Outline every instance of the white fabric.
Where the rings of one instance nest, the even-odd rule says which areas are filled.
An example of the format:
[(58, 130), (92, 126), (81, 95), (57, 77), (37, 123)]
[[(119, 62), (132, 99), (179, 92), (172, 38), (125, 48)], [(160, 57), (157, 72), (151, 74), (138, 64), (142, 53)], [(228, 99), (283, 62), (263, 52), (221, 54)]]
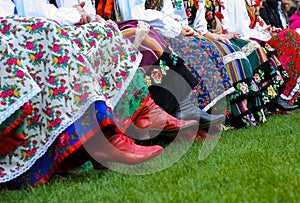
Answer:
[(280, 18), (280, 19), (282, 23), (283, 28), (288, 28), (288, 26), (286, 18), (284, 14), (281, 6), (282, 4), (283, 3), (279, 1), (278, 3), (278, 7)]
[(9, 15), (13, 15), (14, 14), (14, 10), (15, 6), (11, 0), (0, 0), (0, 17), (4, 17)]
[[(73, 25), (79, 22), (81, 18), (81, 16), (78, 11), (74, 8), (63, 8), (57, 9), (54, 5), (48, 4), (48, 0), (14, 0), (19, 15), (30, 17), (44, 17), (49, 18), (55, 20), (64, 26), (67, 25)], [(14, 8), (10, 0), (0, 0), (1, 4), (0, 8), (1, 10), (1, 16), (5, 16), (14, 14)]]
[(59, 8), (64, 7), (71, 7), (75, 5), (77, 5), (81, 3), (83, 1), (85, 2), (84, 10), (90, 15), (92, 19), (95, 19), (96, 11), (95, 7), (93, 5), (91, 0), (60, 0), (56, 0), (57, 5)]
[(208, 32), (207, 27), (207, 22), (205, 18), (205, 4), (204, 0), (199, 0), (199, 8), (196, 15), (193, 25), (194, 25), (194, 29), (199, 32), (203, 35), (204, 35)]
[(271, 37), (271, 35), (267, 32), (263, 30), (266, 28), (266, 25), (261, 26), (257, 23), (255, 28), (253, 29), (249, 28), (249, 26), (251, 22), (250, 18), (249, 18), (246, 6), (246, 2), (243, 0), (223, 0), (225, 8), (223, 11), (224, 18), (222, 21), (223, 26), (226, 32), (235, 32), (239, 33), (242, 37), (243, 39), (256, 38), (264, 41), (268, 41)]
[(149, 9), (145, 9), (145, 0), (119, 0), (117, 1), (122, 20), (138, 20), (146, 22), (156, 29), (159, 32), (163, 35), (173, 38), (179, 35), (182, 29), (182, 25), (187, 23), (182, 18), (180, 14), (181, 11), (174, 9), (171, 0), (165, 0), (161, 11), (153, 10)]

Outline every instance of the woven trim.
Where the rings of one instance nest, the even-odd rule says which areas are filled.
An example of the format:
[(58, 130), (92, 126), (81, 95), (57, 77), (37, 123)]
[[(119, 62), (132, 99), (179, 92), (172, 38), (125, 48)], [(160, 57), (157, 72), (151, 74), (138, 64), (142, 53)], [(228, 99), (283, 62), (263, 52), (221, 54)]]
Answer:
[(245, 53), (246, 56), (249, 56), (251, 54), (260, 47), (259, 43), (254, 41), (250, 41), (249, 43), (248, 41), (248, 44), (241, 48), (241, 51)]
[(223, 61), (225, 65), (237, 59), (247, 59), (247, 57), (245, 53), (241, 51), (238, 51), (234, 52), (223, 57)]

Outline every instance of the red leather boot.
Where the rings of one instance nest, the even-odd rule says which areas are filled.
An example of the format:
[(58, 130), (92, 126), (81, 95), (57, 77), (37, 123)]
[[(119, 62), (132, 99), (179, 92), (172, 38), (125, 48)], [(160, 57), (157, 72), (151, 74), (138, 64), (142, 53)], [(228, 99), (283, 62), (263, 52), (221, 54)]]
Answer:
[(157, 145), (153, 146), (144, 146), (136, 145), (132, 139), (122, 134), (116, 134), (112, 136), (108, 139), (103, 135), (99, 134), (94, 137), (85, 144), (84, 145), (85, 149), (89, 154), (92, 159), (99, 162), (99, 163), (104, 162), (111, 162), (127, 164), (138, 164), (146, 161), (154, 157), (163, 151), (162, 147)]
[(197, 125), (197, 121), (196, 120), (192, 120), (188, 121), (180, 120), (170, 115), (164, 111), (157, 105), (154, 102), (151, 98), (150, 98), (145, 105), (145, 106), (140, 112), (137, 116), (134, 121), (134, 126), (140, 129), (154, 130), (158, 130), (170, 132), (178, 131), (182, 129), (189, 129), (196, 126)]

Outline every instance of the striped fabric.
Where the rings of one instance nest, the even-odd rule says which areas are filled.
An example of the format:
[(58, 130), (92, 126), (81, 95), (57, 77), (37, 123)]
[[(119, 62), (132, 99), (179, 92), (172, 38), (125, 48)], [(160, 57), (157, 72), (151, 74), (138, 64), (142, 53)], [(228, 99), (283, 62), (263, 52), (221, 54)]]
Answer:
[(123, 35), (127, 37), (139, 50), (143, 55), (143, 60), (142, 58), (141, 66), (153, 65), (161, 56), (166, 46), (166, 43), (156, 31), (146, 23), (140, 21), (132, 20), (130, 21), (118, 22), (119, 29), (122, 31)]

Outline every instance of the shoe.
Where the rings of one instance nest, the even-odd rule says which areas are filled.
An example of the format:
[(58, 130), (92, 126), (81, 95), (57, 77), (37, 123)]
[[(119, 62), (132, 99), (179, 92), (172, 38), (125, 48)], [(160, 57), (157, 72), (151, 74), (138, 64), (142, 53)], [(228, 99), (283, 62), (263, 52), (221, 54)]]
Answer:
[(213, 115), (206, 113), (208, 112), (203, 111), (196, 106), (191, 102), (189, 98), (187, 98), (182, 101), (177, 109), (176, 109), (174, 114), (173, 114), (176, 118), (186, 120), (197, 120), (199, 123), (199, 129), (207, 128), (211, 125), (213, 124), (224, 123), (225, 119), (225, 116), (223, 115)]
[(292, 110), (299, 108), (299, 106), (297, 105), (291, 105), (289, 104), (284, 100), (280, 97), (276, 100), (275, 107), (281, 110), (289, 111)]
[(91, 157), (95, 161), (102, 163), (103, 162), (111, 162), (127, 164), (133, 165), (134, 164), (138, 164), (146, 161), (154, 157), (163, 151), (162, 147), (157, 145), (153, 146), (144, 146), (136, 145), (132, 139), (122, 134), (117, 134), (112, 136), (108, 140), (103, 136), (101, 136), (101, 142), (97, 141), (90, 142), (88, 146), (89, 151), (88, 151)]
[(188, 121), (180, 120), (170, 115), (164, 111), (157, 105), (154, 102), (150, 97), (145, 106), (137, 116), (134, 121), (134, 126), (138, 129), (145, 129), (149, 130), (158, 131), (173, 132), (185, 129), (189, 129), (194, 127), (198, 124), (197, 121), (193, 120)]

